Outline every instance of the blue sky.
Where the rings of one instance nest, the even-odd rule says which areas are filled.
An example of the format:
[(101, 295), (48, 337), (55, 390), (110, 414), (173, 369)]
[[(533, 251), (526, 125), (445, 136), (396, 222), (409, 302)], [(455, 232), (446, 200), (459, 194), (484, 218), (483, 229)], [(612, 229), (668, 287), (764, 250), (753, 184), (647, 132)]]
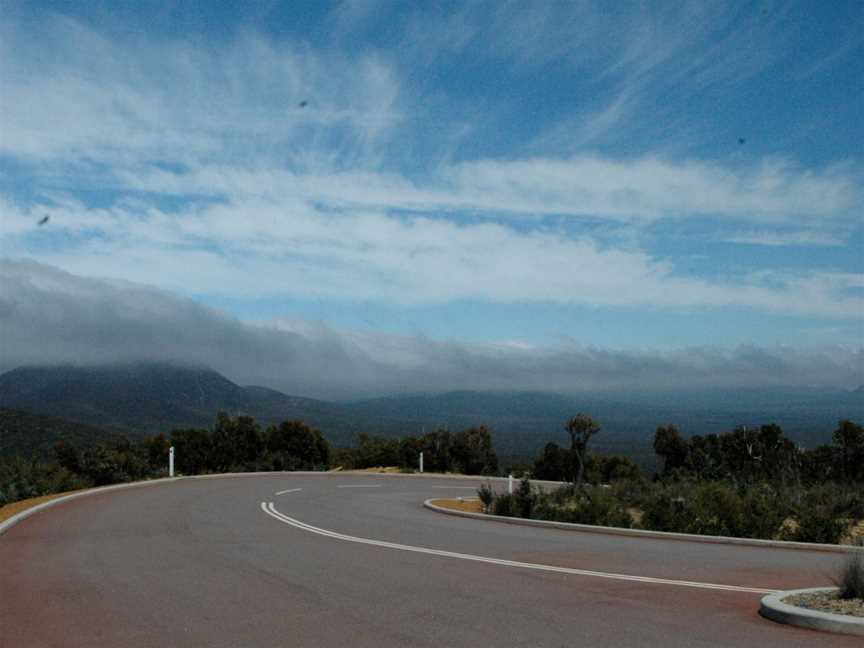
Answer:
[(305, 329), (311, 321), (341, 331), (554, 349), (556, 345), (666, 351), (690, 347), (840, 348), (857, 354), (864, 345), (864, 146), (864, 6), (859, 2), (658, 3), (482, 2), (458, 3), (341, 2), (226, 3), (3, 2), (0, 49), (0, 257), (33, 260), (80, 276), (143, 283), (219, 309), (250, 324)]

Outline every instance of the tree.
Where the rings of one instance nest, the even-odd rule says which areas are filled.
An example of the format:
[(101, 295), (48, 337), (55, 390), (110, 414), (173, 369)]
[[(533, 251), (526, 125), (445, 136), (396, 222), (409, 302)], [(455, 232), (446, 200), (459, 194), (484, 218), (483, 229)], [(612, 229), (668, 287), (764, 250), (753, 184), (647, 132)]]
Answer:
[(211, 451), (212, 447), (210, 434), (206, 429), (188, 428), (186, 429), (176, 429), (171, 432), (171, 443), (175, 448), (175, 461), (178, 472), (185, 474), (198, 474), (213, 469), (211, 458)]
[(678, 469), (684, 468), (688, 454), (688, 446), (687, 441), (682, 438), (674, 425), (670, 425), (661, 426), (656, 429), (653, 446), (656, 454), (663, 460), (663, 474), (667, 475)]
[(849, 420), (841, 420), (832, 436), (834, 443), (839, 446), (841, 458), (841, 468), (844, 479), (848, 484), (860, 480), (864, 480), (864, 427), (856, 424)]
[(571, 470), (573, 462), (570, 458), (569, 451), (560, 447), (555, 442), (549, 442), (544, 448), (542, 455), (535, 460), (532, 471), (533, 476), (537, 479), (553, 481), (573, 480), (574, 476)]
[(369, 435), (361, 432), (358, 436), (358, 448), (356, 454), (356, 468), (364, 468), (380, 466), (394, 466), (400, 464), (400, 442), (396, 439), (389, 439)]
[(420, 449), (424, 454), (424, 469), (431, 472), (449, 472), (452, 468), (452, 458), (451, 453), (452, 437), (450, 432), (440, 428), (439, 430), (427, 433), (419, 439)]
[(589, 416), (579, 413), (568, 421), (565, 427), (570, 436), (571, 442), (571, 460), (575, 460), (575, 478), (574, 483), (577, 487), (581, 487), (583, 482), (587, 457), (588, 443), (593, 436), (600, 432), (600, 426)]
[(457, 433), (453, 437), (450, 452), (454, 466), (458, 470), (465, 474), (493, 474), (497, 471), (498, 465), (497, 456), (492, 446), (491, 433), (485, 426), (467, 428)]
[(306, 470), (324, 468), (329, 467), (330, 455), (330, 447), (328, 443), (317, 429), (312, 428), (300, 420), (283, 421), (278, 427), (271, 426), (267, 434), (267, 447), (273, 461), (274, 468), (285, 470)]
[(224, 472), (230, 469), (246, 467), (256, 462), (260, 454), (262, 444), (258, 425), (251, 416), (240, 416), (233, 418), (223, 412), (219, 412), (212, 436), (212, 458), (216, 471)]
[(169, 440), (164, 433), (160, 433), (159, 435), (145, 438), (143, 442), (149, 467), (154, 470), (167, 469), (170, 444)]

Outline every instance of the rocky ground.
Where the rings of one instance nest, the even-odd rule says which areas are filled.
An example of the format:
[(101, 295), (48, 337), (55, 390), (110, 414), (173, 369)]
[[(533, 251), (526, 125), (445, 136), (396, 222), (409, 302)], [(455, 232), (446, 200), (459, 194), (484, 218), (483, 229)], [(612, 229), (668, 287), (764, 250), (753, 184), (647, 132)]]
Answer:
[(838, 598), (836, 590), (835, 591), (820, 592), (794, 595), (784, 598), (783, 602), (788, 604), (824, 612), (847, 615), (857, 617), (864, 617), (864, 599), (859, 598), (844, 600)]

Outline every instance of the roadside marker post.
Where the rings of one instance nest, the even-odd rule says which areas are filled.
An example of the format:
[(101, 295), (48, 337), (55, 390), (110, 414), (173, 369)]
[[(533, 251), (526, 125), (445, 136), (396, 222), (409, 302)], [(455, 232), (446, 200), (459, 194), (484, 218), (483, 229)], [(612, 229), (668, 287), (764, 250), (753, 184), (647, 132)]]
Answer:
[(170, 445), (169, 450), (169, 477), (174, 477), (174, 447)]
[(508, 478), (508, 493), (512, 495), (513, 491), (513, 476), (511, 473)]
[(419, 472), (422, 473), (424, 472), (424, 461), (423, 452), (419, 452)]

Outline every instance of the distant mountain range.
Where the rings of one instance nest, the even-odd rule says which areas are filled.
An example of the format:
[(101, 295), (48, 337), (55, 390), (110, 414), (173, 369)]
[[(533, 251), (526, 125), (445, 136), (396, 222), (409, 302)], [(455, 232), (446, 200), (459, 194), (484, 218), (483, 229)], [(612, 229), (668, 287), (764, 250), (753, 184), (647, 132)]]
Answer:
[[(58, 420), (80, 422), (83, 438), (91, 439), (116, 430), (140, 436), (187, 426), (211, 426), (217, 411), (251, 415), (264, 425), (297, 418), (317, 427), (336, 445), (353, 445), (358, 431), (397, 437), (443, 426), (455, 430), (482, 423), (492, 428), (498, 454), (533, 456), (549, 441), (565, 442), (563, 423), (578, 411), (588, 413), (603, 425), (603, 434), (597, 436), (597, 450), (609, 452), (626, 452), (648, 463), (654, 458), (650, 446), (656, 426), (674, 422), (684, 434), (723, 432), (740, 424), (755, 425), (776, 421), (790, 437), (807, 446), (827, 442), (839, 419), (864, 420), (864, 387), (853, 391), (822, 389), (750, 390), (674, 393), (637, 392), (576, 397), (540, 392), (452, 392), (441, 394), (397, 396), (353, 402), (331, 402), (288, 395), (266, 387), (237, 385), (212, 369), (140, 363), (123, 365), (22, 367), (0, 375), (0, 406), (52, 418), (56, 429)], [(0, 453), (8, 454), (12, 446), (22, 447), (21, 441), (10, 443), (11, 434), (0, 427)], [(28, 426), (44, 436), (52, 429), (46, 419)], [(45, 446), (42, 440), (22, 445), (31, 448)], [(74, 436), (74, 430), (65, 423), (62, 434)]]

